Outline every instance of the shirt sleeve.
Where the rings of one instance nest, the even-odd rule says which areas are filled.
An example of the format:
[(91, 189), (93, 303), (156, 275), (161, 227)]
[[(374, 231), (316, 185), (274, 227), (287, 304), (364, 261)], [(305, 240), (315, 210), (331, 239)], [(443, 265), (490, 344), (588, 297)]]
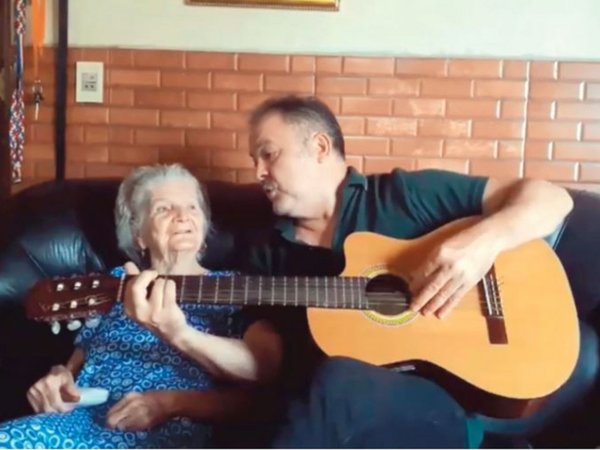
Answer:
[(401, 204), (413, 218), (418, 223), (427, 230), (431, 230), (456, 219), (482, 214), (483, 196), (488, 177), (470, 176), (448, 171), (430, 169), (411, 172), (407, 172), (397, 169), (392, 172), (391, 195), (392, 201)]

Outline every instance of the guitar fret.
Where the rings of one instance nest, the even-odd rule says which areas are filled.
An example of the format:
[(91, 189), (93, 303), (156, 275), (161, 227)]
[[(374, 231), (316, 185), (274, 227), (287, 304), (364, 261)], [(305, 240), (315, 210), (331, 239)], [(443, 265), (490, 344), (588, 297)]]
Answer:
[(215, 276), (215, 282), (216, 280), (215, 287), (214, 300), (214, 304), (216, 304), (218, 303), (219, 285), (219, 278), (221, 278), (217, 276), (216, 278)]
[(283, 294), (283, 306), (286, 306), (287, 304), (287, 277), (284, 277), (283, 280), (284, 287)]
[(308, 291), (309, 281), (309, 277), (306, 277), (305, 295), (305, 306), (309, 306), (309, 295)]
[(342, 279), (342, 307), (345, 308), (346, 302), (346, 288), (345, 290), (346, 283), (346, 279)]
[(259, 276), (258, 279), (259, 284), (258, 289), (258, 305), (261, 305), (262, 297), (262, 276)]
[(181, 289), (180, 294), (179, 303), (182, 303), (184, 298), (185, 285), (185, 281), (186, 281), (185, 275), (183, 275), (182, 278), (181, 285)]
[(274, 304), (275, 298), (274, 300), (275, 290), (275, 277), (272, 276), (271, 279), (271, 306), (275, 305)]
[(229, 301), (230, 305), (233, 304), (234, 294), (234, 289), (235, 285), (234, 284), (236, 276), (231, 276), (230, 279), (231, 279), (230, 294), (230, 299)]
[(247, 275), (245, 278), (244, 295), (244, 305), (247, 305), (248, 299), (248, 286), (249, 278)]
[(328, 305), (328, 277), (325, 277), (325, 297), (325, 306), (327, 309)]
[(294, 302), (295, 306), (298, 306), (298, 277), (296, 276), (294, 277), (295, 283), (295, 297)]

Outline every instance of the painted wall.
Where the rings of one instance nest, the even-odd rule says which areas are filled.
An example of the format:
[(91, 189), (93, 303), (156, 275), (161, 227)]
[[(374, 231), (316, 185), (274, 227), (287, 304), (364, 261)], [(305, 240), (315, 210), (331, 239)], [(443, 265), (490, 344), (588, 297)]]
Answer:
[[(339, 12), (196, 6), (185, 5), (183, 0), (75, 0), (70, 2), (70, 45), (76, 47), (113, 47), (297, 54), (370, 55), (374, 56), (481, 57), (576, 60), (581, 59), (600, 60), (600, 0), (341, 0)], [(54, 19), (50, 13), (47, 37), (50, 44), (55, 41)], [(50, 10), (55, 8), (56, 0), (48, 0)]]

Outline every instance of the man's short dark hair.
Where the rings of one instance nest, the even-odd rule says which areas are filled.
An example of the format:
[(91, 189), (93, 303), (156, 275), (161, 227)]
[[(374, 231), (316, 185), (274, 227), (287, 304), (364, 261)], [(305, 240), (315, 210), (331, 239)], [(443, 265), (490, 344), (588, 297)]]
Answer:
[(344, 140), (340, 125), (332, 111), (322, 101), (315, 97), (300, 97), (292, 95), (282, 97), (272, 98), (265, 101), (255, 109), (250, 117), (249, 123), (251, 128), (255, 128), (266, 116), (275, 113), (280, 114), (283, 120), (288, 123), (292, 123), (298, 125), (307, 125), (314, 129), (314, 127), (328, 134), (332, 141), (333, 147), (340, 157), (345, 158), (345, 147)]

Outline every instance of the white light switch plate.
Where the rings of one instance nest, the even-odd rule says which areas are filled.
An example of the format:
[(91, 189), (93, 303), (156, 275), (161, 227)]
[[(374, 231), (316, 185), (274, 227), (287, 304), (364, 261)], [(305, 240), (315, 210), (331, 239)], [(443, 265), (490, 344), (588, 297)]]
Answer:
[(103, 103), (103, 82), (104, 66), (102, 62), (92, 62), (80, 61), (76, 63), (76, 103)]

